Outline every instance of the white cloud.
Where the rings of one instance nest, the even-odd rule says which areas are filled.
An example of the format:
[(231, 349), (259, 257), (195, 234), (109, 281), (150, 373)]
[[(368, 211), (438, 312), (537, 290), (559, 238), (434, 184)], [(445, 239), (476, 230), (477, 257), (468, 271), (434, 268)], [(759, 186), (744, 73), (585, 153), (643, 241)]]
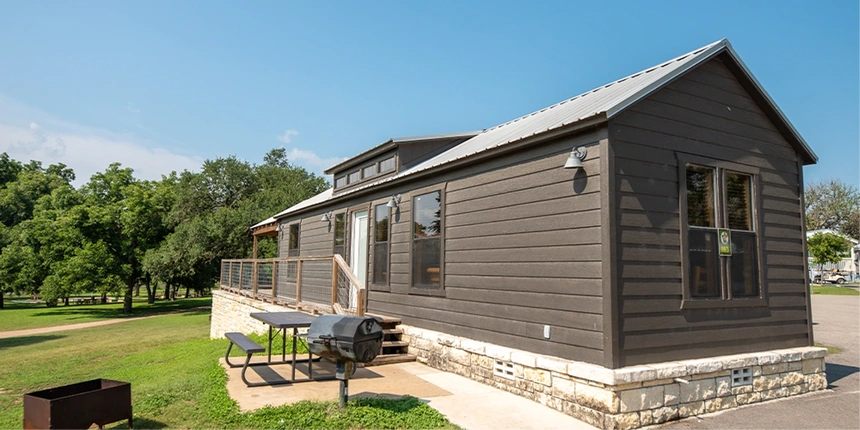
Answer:
[(58, 119), (44, 112), (0, 95), (0, 153), (7, 152), (11, 158), (25, 163), (34, 160), (42, 161), (43, 166), (62, 162), (76, 171), (75, 187), (85, 184), (94, 173), (104, 171), (110, 163), (117, 162), (134, 170), (135, 177), (142, 179), (160, 179), (162, 174), (168, 174), (172, 171), (197, 170), (203, 162), (202, 158), (177, 153), (162, 147), (156, 143), (133, 136), (120, 134), (72, 123)]
[(292, 142), (292, 137), (298, 135), (299, 133), (298, 131), (291, 129), (287, 129), (283, 134), (277, 135), (277, 140), (288, 144)]
[(311, 151), (304, 150), (297, 148), (292, 148), (288, 153), (287, 157), (290, 162), (301, 166), (312, 172), (319, 174), (324, 174), (324, 170), (347, 159), (345, 158), (337, 157), (323, 158)]

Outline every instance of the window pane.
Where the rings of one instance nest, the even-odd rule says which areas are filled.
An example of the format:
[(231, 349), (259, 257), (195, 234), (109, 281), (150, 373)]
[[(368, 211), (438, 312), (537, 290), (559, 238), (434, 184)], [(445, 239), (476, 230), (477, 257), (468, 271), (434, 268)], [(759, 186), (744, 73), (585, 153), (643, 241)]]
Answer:
[(384, 172), (395, 169), (394, 157), (392, 157), (387, 159), (380, 162), (380, 166), (379, 170), (380, 172)]
[(387, 242), (378, 242), (374, 244), (373, 269), (372, 276), (373, 274), (373, 283), (378, 284), (388, 284), (388, 259), (389, 255)]
[(747, 233), (747, 234), (732, 232), (731, 238), (732, 242), (732, 256), (729, 257), (730, 263), (731, 288), (733, 297), (744, 297), (759, 296), (757, 254), (756, 235)]
[(288, 256), (295, 256), (299, 255), (299, 224), (293, 224), (289, 226), (289, 235)]
[(412, 259), (412, 285), (418, 287), (440, 287), (440, 281), (441, 273), (440, 269), (441, 251), (441, 237), (413, 240)]
[(743, 230), (752, 231), (751, 188), (751, 176), (747, 175), (730, 172), (726, 172), (726, 208), (728, 220), (728, 227), (733, 230)]
[(363, 178), (367, 178), (376, 174), (376, 164), (363, 168)]
[(375, 242), (387, 242), (389, 237), (388, 233), (389, 223), (389, 208), (384, 204), (376, 205), (375, 214)]
[(348, 177), (348, 181), (349, 183), (353, 183), (358, 182), (361, 178), (361, 173), (360, 171), (357, 171), (350, 173)]
[(340, 246), (344, 245), (345, 239), (345, 213), (340, 213), (335, 215), (334, 230), (334, 246)]
[(688, 225), (703, 227), (715, 227), (714, 206), (714, 169), (696, 166), (688, 166), (686, 175), (687, 189), (687, 195)]
[(696, 298), (709, 297), (721, 297), (718, 278), (717, 277), (719, 264), (716, 232), (693, 229), (689, 229), (688, 233), (689, 247), (689, 281), (691, 296)]
[(413, 234), (413, 238), (418, 238), (438, 236), (441, 234), (441, 191), (434, 192), (415, 197), (412, 205), (414, 229)]
[(336, 178), (335, 187), (340, 187), (346, 185), (346, 176), (342, 176), (338, 178)]

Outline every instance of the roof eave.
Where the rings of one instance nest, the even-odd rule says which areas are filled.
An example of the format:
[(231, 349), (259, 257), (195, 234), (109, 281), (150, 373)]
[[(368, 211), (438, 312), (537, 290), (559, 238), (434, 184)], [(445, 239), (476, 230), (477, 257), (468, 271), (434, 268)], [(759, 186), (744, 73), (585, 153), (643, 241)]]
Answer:
[(578, 132), (605, 124), (608, 119), (605, 112), (599, 112), (590, 116), (582, 118), (570, 123), (515, 141), (506, 143), (495, 148), (422, 170), (405, 176), (397, 177), (369, 187), (351, 190), (339, 195), (335, 195), (324, 201), (292, 211), (287, 210), (272, 217), (278, 220), (310, 212), (335, 202), (344, 197), (356, 197), (376, 191), (381, 187), (393, 186), (409, 180), (415, 180), (447, 170), (470, 164), (516, 150), (528, 145)]

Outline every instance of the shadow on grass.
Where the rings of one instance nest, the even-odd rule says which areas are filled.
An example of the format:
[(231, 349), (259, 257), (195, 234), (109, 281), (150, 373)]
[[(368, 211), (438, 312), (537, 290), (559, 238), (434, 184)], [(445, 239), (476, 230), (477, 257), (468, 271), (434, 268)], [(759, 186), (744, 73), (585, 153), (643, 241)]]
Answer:
[(860, 368), (856, 366), (843, 365), (827, 362), (826, 365), (826, 375), (828, 383), (828, 388), (834, 388), (834, 383), (850, 375), (860, 372)]
[[(122, 313), (122, 304), (110, 304), (113, 306), (95, 305), (63, 306), (45, 309), (44, 311), (33, 314), (34, 317), (50, 315), (54, 316), (59, 315), (66, 316), (68, 320), (84, 318), (95, 319), (107, 319), (136, 317), (161, 314), (192, 309), (194, 313), (203, 311), (210, 303), (208, 299), (194, 298), (196, 299), (179, 299), (175, 301), (158, 301), (153, 304), (142, 304), (138, 303), (132, 307), (132, 313)], [(206, 308), (204, 312), (210, 312)]]
[(64, 335), (47, 334), (49, 335), (43, 335), (25, 336), (2, 339), (0, 339), (0, 350), (8, 348), (31, 345), (43, 342), (67, 337)]
[[(135, 416), (132, 424), (135, 429), (164, 429), (169, 428), (167, 424), (153, 419), (142, 417)], [(110, 424), (104, 428), (111, 429), (127, 429), (127, 422), (124, 420), (116, 423)]]

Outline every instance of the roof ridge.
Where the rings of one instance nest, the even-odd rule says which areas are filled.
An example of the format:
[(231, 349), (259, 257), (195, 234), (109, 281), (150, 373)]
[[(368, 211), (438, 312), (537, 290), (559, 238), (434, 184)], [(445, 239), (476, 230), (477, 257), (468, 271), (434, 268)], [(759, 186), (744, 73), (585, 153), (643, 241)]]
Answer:
[(490, 128), (485, 129), (483, 133), (506, 126), (527, 118), (557, 107), (614, 85), (639, 76), (643, 74), (649, 73), (679, 61), (685, 60), (689, 57), (700, 53), (712, 47), (721, 43), (727, 43), (727, 39), (724, 38), (717, 41), (656, 65), (611, 82), (554, 104)]

